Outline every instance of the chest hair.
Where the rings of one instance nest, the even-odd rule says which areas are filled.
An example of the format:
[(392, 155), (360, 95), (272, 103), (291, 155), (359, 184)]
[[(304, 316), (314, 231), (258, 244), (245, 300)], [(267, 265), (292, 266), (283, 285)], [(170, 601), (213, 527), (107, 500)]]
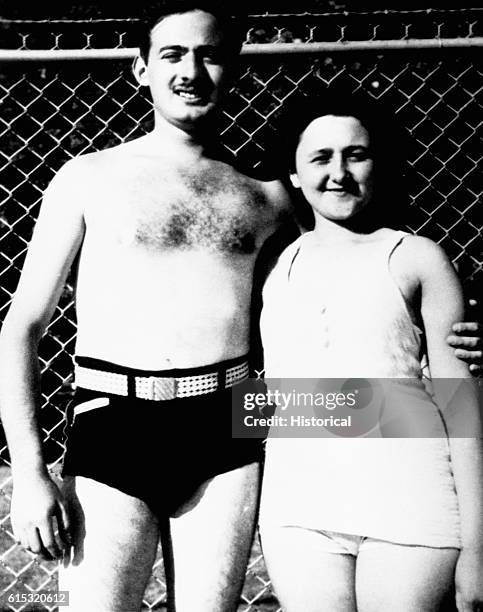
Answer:
[(251, 180), (231, 174), (210, 170), (203, 172), (179, 172), (165, 184), (149, 190), (149, 202), (141, 206), (135, 222), (135, 242), (151, 250), (200, 248), (227, 253), (252, 254), (256, 248), (257, 234), (267, 224), (268, 206), (262, 190)]

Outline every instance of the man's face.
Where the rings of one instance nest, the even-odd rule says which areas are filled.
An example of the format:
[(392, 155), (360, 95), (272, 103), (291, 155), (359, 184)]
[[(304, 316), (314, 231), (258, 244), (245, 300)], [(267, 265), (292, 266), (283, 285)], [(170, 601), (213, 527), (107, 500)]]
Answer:
[(182, 129), (190, 131), (217, 106), (221, 90), (227, 71), (227, 51), (222, 33), (214, 16), (203, 11), (196, 10), (185, 13), (169, 15), (155, 26), (151, 33), (151, 45), (146, 65), (142, 59), (138, 59), (135, 68), (135, 74), (139, 83), (150, 87), (156, 114), (162, 119)]

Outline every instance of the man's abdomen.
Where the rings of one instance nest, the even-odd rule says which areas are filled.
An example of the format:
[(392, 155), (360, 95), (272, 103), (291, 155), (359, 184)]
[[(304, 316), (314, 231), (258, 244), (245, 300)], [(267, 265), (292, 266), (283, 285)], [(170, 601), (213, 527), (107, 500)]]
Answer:
[(187, 251), (168, 256), (151, 256), (120, 252), (116, 256), (98, 258), (84, 257), (80, 265), (76, 300), (78, 322), (77, 353), (110, 361), (132, 367), (155, 369), (174, 367), (194, 367), (236, 357), (248, 352), (249, 310), (251, 291), (252, 261), (223, 257), (213, 253)]

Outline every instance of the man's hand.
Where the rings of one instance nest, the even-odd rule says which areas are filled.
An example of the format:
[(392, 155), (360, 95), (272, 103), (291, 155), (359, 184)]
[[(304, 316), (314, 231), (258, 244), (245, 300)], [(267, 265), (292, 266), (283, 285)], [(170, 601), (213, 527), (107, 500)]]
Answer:
[(456, 603), (458, 612), (478, 612), (483, 609), (483, 586), (481, 578), (483, 574), (483, 551), (474, 551), (463, 548), (461, 552), (457, 563), (455, 575), (456, 597)]
[(11, 507), (11, 520), (15, 537), (22, 546), (46, 560), (60, 559), (70, 546), (70, 522), (64, 498), (58, 487), (48, 475), (38, 476), (18, 478), (14, 482)]
[(483, 333), (483, 326), (477, 322), (461, 322), (453, 325), (452, 328), (453, 334), (447, 337), (447, 341), (455, 350), (455, 355), (460, 359), (469, 363), (469, 369), (475, 375), (483, 374), (483, 343), (482, 339)]

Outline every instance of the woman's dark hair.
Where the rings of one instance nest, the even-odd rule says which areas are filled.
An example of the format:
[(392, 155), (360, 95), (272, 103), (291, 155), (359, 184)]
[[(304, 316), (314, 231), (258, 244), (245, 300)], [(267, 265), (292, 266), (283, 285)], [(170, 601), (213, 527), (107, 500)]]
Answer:
[(369, 133), (370, 146), (374, 162), (374, 193), (371, 207), (376, 206), (385, 225), (400, 227), (399, 220), (402, 210), (408, 204), (408, 197), (405, 188), (404, 170), (407, 157), (407, 135), (404, 130), (382, 105), (379, 101), (361, 93), (334, 91), (328, 91), (309, 98), (301, 98), (290, 104), (282, 120), (287, 163), (285, 172), (291, 173), (295, 172), (295, 154), (302, 135), (306, 129), (315, 119), (328, 115), (339, 117), (355, 117)]
[(149, 3), (143, 7), (138, 32), (138, 41), (141, 56), (146, 62), (147, 60), (151, 44), (151, 33), (154, 27), (164, 19), (172, 15), (181, 14), (197, 10), (207, 12), (215, 17), (224, 36), (226, 43), (227, 52), (234, 57), (238, 55), (245, 37), (244, 21), (239, 10), (235, 12), (228, 7), (230, 3), (217, 0), (162, 0)]

